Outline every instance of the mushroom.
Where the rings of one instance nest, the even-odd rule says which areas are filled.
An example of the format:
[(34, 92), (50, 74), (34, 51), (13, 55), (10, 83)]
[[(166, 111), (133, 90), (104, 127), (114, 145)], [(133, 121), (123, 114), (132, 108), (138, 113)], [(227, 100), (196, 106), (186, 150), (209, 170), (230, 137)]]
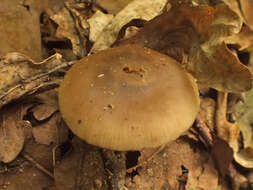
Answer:
[(191, 127), (199, 110), (199, 96), (197, 86), (193, 77), (189, 74), (172, 58), (149, 49), (131, 45), (127, 45), (108, 49), (82, 59), (69, 70), (59, 88), (59, 105), (63, 118), (73, 133), (90, 144), (109, 149), (121, 151), (134, 150), (139, 150), (146, 148), (157, 147), (175, 139)]

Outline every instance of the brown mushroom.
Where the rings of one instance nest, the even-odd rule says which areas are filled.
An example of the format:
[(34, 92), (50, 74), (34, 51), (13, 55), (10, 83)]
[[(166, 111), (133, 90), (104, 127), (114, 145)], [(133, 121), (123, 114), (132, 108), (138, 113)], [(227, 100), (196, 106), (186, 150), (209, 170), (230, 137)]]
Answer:
[(59, 89), (59, 104), (62, 115), (67, 124), (75, 134), (90, 144), (110, 149), (123, 151), (128, 150), (138, 150), (150, 147), (157, 147), (177, 138), (191, 126), (194, 121), (199, 108), (199, 96), (197, 86), (193, 78), (173, 59), (167, 56), (146, 48), (130, 45), (108, 49), (82, 59), (68, 71)]

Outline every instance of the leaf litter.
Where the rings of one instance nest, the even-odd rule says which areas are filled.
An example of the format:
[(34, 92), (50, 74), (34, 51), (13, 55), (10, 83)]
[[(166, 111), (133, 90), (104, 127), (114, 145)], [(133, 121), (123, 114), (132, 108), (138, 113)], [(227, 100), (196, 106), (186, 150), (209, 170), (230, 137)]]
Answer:
[[(250, 6), (244, 1), (209, 2), (204, 0), (196, 1), (165, 1), (161, 0), (141, 2), (137, 1), (95, 1), (74, 1), (66, 2), (59, 0), (57, 4), (44, 0), (44, 4), (31, 1), (21, 3), (22, 9), (30, 6), (32, 14), (36, 19), (40, 15), (42, 19), (41, 27), (42, 35), (38, 31), (33, 33), (38, 37), (33, 43), (29, 41), (33, 37), (28, 35), (28, 46), (18, 46), (13, 49), (8, 49), (8, 41), (2, 48), (0, 64), (0, 106), (1, 110), (0, 153), (1, 161), (8, 164), (0, 165), (0, 175), (1, 187), (16, 190), (18, 186), (23, 189), (101, 189), (105, 190), (128, 189), (173, 189), (177, 190), (186, 189), (212, 190), (217, 189), (252, 189), (252, 171), (239, 169), (233, 161), (233, 159), (244, 168), (252, 168), (252, 140), (251, 117), (250, 106), (252, 86), (251, 63), (238, 56), (241, 51), (251, 54), (252, 44), (251, 16), (248, 10)], [(195, 76), (200, 86), (201, 99), (201, 110), (192, 128), (182, 137), (160, 149), (151, 149), (143, 150), (135, 154), (135, 163), (127, 154), (104, 150), (87, 144), (76, 137), (69, 131), (58, 110), (57, 97), (57, 88), (67, 70), (77, 59), (110, 47), (128, 43), (136, 44), (153, 49), (172, 57), (180, 62), (184, 68)], [(227, 96), (233, 93), (245, 93), (244, 102), (232, 100)], [(128, 164), (133, 166), (136, 170), (126, 174)], [(11, 30), (11, 25), (21, 21), (15, 18), (12, 24), (2, 26)], [(18, 37), (15, 32), (8, 35), (14, 35), (16, 40), (24, 41), (23, 37)], [(35, 18), (28, 17), (22, 17), (26, 22)], [(25, 28), (31, 26), (24, 22), (24, 26), (19, 26)], [(43, 61), (39, 62), (42, 57), (49, 57)], [(35, 54), (33, 47), (39, 48)], [(6, 6), (9, 2), (0, 2)], [(33, 44), (41, 42), (43, 46)], [(39, 25), (38, 19), (34, 28)], [(228, 105), (233, 107), (227, 109)]]

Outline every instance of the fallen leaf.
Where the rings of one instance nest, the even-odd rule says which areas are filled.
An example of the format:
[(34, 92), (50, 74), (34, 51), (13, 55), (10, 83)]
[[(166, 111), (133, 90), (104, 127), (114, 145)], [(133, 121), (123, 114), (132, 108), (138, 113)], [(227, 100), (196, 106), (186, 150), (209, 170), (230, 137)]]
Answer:
[(222, 91), (229, 92), (240, 92), (249, 90), (252, 86), (252, 76), (248, 68), (242, 64), (239, 60), (226, 46), (224, 41), (227, 37), (239, 32), (242, 24), (240, 18), (225, 5), (221, 3), (213, 7), (209, 6), (205, 6), (193, 7), (188, 5), (184, 5), (173, 7), (168, 11), (148, 22), (138, 34), (129, 40), (120, 42), (119, 45), (131, 43), (150, 48), (166, 54), (174, 58), (183, 64), (187, 70), (195, 76), (200, 84)]
[(90, 18), (86, 21), (89, 23), (90, 27), (90, 33), (89, 37), (90, 41), (95, 42), (105, 27), (107, 25), (112, 21), (113, 17), (113, 15), (109, 14), (105, 14), (102, 12), (98, 10), (97, 10), (95, 14)]
[(71, 14), (67, 8), (66, 7), (64, 8), (56, 14), (51, 16), (50, 18), (59, 25), (56, 31), (56, 37), (61, 38), (66, 38), (70, 40), (72, 45), (73, 52), (76, 56), (83, 57), (86, 55), (86, 51), (87, 50), (83, 49), (83, 45), (76, 29), (75, 24), (75, 23)]
[(26, 137), (25, 128), (29, 127), (27, 122), (23, 121), (23, 116), (24, 112), (21, 110), (23, 110), (23, 106), (22, 104), (17, 106), (16, 104), (14, 105), (10, 105), (5, 107), (1, 110), (0, 125), (0, 160), (5, 163), (8, 163), (14, 160), (19, 154), (23, 148)]
[(253, 14), (252, 10), (253, 6), (253, 0), (240, 0), (241, 7), (243, 14), (244, 17), (247, 25), (253, 30)]
[(41, 48), (40, 26), (39, 19), (39, 12), (32, 6), (28, 9), (21, 4), (19, 0), (11, 0), (13, 1), (6, 0), (2, 0), (0, 8), (0, 33), (1, 37), (0, 46), (0, 58), (7, 53), (17, 51), (25, 54), (31, 57), (36, 60), (40, 60), (42, 55)]
[(36, 142), (40, 144), (49, 145), (52, 143), (58, 144), (58, 138), (57, 121), (59, 121), (60, 114), (56, 114), (50, 118), (49, 121), (44, 122), (44, 123), (34, 127), (33, 128), (32, 130), (33, 136)]
[(167, 2), (166, 0), (146, 0), (145, 3), (142, 2), (138, 0), (135, 0), (130, 3), (115, 16), (111, 23), (106, 26), (97, 40), (94, 44), (91, 50), (92, 53), (94, 53), (108, 48), (115, 42), (122, 27), (134, 19), (150, 20), (161, 13)]
[(22, 189), (29, 190), (39, 190), (46, 189), (54, 184), (54, 181), (39, 170), (31, 163), (23, 159), (22, 158), (22, 162), (19, 163), (18, 166), (12, 167), (11, 169), (7, 169), (7, 171), (3, 172), (0, 173), (0, 177), (1, 189), (12, 190)]
[(231, 50), (228, 49), (224, 43), (216, 46), (210, 47), (206, 52), (201, 48), (195, 48), (189, 58), (189, 64), (186, 65), (186, 69), (192, 73), (198, 80), (198, 84), (203, 84), (216, 89), (220, 91), (231, 92), (236, 93), (246, 91), (252, 88), (252, 77), (251, 73), (248, 68), (240, 62), (237, 56), (233, 54)]
[(241, 133), (243, 138), (243, 149), (235, 153), (234, 157), (237, 162), (243, 166), (247, 168), (253, 168), (253, 154), (251, 153), (253, 150), (253, 129), (252, 125), (253, 121), (253, 90), (251, 90), (245, 93), (244, 102), (241, 101), (237, 103), (238, 104), (234, 106), (233, 111), (233, 116), (235, 117), (236, 121), (240, 126)]
[(48, 58), (43, 61), (38, 63), (32, 60), (26, 56), (21, 58), (19, 53), (11, 53), (11, 57), (10, 54), (7, 54), (6, 59), (0, 60), (0, 108), (8, 103), (21, 97), (25, 95), (31, 94), (35, 92), (39, 89), (53, 88), (59, 84), (62, 78), (63, 77), (55, 75), (52, 73), (57, 73), (61, 69), (66, 68), (75, 63), (76, 62), (63, 62), (58, 56), (54, 55)]
[(110, 14), (116, 14), (121, 10), (128, 4), (132, 1), (134, 0), (105, 0), (107, 1), (101, 0), (97, 0), (96, 3), (97, 4), (105, 10)]
[(103, 167), (103, 160), (101, 156), (100, 151), (95, 147), (86, 144), (77, 138), (74, 138), (72, 142), (73, 142), (73, 148), (72, 153), (65, 157), (58, 163), (54, 169), (55, 185), (57, 189), (65, 190), (88, 189), (93, 189), (110, 190), (106, 181), (106, 172)]
[(214, 130), (215, 124), (215, 113), (216, 103), (213, 99), (209, 98), (201, 98), (200, 110), (199, 115), (200, 113), (201, 119), (202, 117), (210, 129)]
[[(152, 160), (142, 167), (137, 170), (138, 174), (134, 176), (132, 180), (127, 180), (126, 187), (130, 190), (144, 190), (152, 188), (155, 189), (192, 189), (199, 189), (212, 190), (219, 187), (218, 182), (218, 175), (213, 162), (210, 158), (210, 154), (204, 150), (192, 141), (184, 137), (182, 137), (172, 142), (167, 145), (164, 150), (157, 154)], [(139, 159), (140, 163), (146, 160), (154, 151), (154, 149), (148, 149), (141, 151), (141, 156)]]
[[(215, 138), (211, 153), (214, 160), (217, 168), (222, 176), (226, 176), (228, 174), (230, 165), (232, 164), (233, 158), (233, 151), (231, 147), (229, 147), (228, 143), (225, 141), (219, 138)], [(222, 154), (222, 158), (221, 160), (221, 156)]]
[(225, 39), (225, 43), (228, 44), (234, 44), (239, 46), (239, 50), (241, 51), (253, 48), (253, 32), (249, 27), (245, 26), (243, 26), (241, 30), (238, 34), (235, 34)]

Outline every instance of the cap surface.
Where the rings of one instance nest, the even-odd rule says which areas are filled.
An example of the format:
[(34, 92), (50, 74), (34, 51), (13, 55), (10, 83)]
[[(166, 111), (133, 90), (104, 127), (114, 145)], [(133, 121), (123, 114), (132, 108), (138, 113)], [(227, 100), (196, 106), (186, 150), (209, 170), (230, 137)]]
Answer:
[(131, 45), (108, 49), (82, 59), (68, 71), (59, 89), (59, 104), (62, 115), (67, 124), (75, 134), (89, 143), (95, 145), (105, 148), (116, 150), (139, 150), (145, 148), (159, 146), (177, 138), (192, 125), (199, 109), (199, 98), (197, 86), (192, 77), (183, 70), (179, 64), (173, 59), (149, 49)]

